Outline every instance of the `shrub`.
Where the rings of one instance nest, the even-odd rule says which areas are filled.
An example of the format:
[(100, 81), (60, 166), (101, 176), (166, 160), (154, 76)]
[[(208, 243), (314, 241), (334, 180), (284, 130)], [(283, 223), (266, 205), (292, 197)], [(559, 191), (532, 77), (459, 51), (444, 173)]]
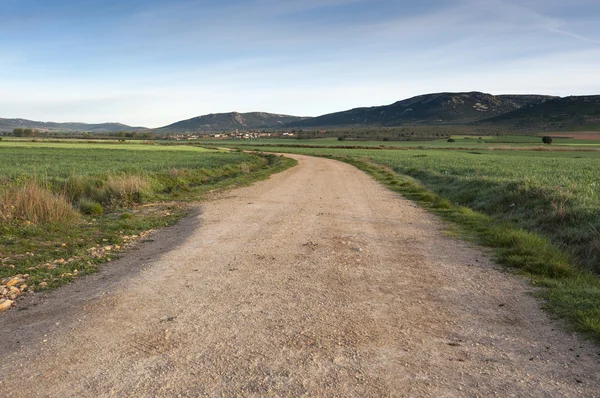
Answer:
[(4, 192), (0, 197), (0, 221), (4, 222), (19, 221), (27, 221), (36, 224), (41, 223), (64, 222), (71, 222), (77, 219), (79, 216), (66, 197), (54, 193), (47, 189), (40, 187), (37, 183), (31, 182), (26, 185), (21, 187), (14, 187)]
[(549, 136), (545, 136), (542, 138), (542, 142), (546, 144), (551, 144), (553, 140), (553, 138)]
[(70, 200), (74, 202), (85, 196), (89, 196), (91, 188), (89, 180), (83, 176), (74, 174), (69, 177), (64, 184), (63, 192)]
[(338, 139), (338, 141), (345, 141), (346, 137), (344, 136), (340, 136), (336, 139)]
[(103, 206), (99, 203), (88, 199), (82, 199), (79, 203), (79, 208), (80, 210), (83, 214), (94, 215), (98, 216), (103, 214), (104, 210)]
[(452, 143), (456, 141), (454, 140), (456, 139), (450, 138), (446, 141), (450, 143)]

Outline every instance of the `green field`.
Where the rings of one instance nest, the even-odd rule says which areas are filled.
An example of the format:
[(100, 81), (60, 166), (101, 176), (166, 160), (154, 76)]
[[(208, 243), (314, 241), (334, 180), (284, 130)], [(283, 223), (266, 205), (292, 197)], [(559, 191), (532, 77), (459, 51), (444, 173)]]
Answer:
[(525, 149), (530, 148), (551, 150), (576, 148), (581, 149), (600, 150), (600, 140), (578, 140), (567, 138), (554, 138), (551, 145), (542, 144), (542, 137), (534, 136), (505, 135), (491, 136), (453, 135), (454, 142), (448, 142), (447, 138), (423, 141), (416, 140), (412, 141), (366, 141), (350, 139), (340, 141), (336, 138), (308, 139), (269, 139), (247, 140), (222, 140), (206, 139), (198, 140), (199, 143), (225, 147), (230, 146), (279, 146), (283, 147), (292, 146), (333, 147), (344, 147), (348, 149), (352, 147), (406, 148), (430, 148), (459, 149), (464, 148), (469, 149)]
[(142, 173), (158, 173), (166, 171), (170, 168), (219, 168), (224, 166), (246, 162), (251, 159), (246, 155), (241, 153), (229, 153), (190, 146), (174, 146), (131, 144), (83, 143), (43, 143), (0, 141), (0, 179), (13, 178), (19, 175), (33, 175), (53, 177), (67, 177), (74, 173), (84, 175), (95, 175), (109, 173), (137, 172)]

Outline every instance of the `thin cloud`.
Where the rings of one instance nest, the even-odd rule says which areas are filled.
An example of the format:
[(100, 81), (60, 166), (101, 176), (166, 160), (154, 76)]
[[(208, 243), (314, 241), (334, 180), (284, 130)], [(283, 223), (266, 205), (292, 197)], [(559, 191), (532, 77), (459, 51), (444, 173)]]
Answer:
[(600, 40), (597, 40), (580, 35), (562, 30), (554, 28), (552, 29), (548, 29), (552, 32), (559, 33), (559, 34), (571, 37), (581, 41), (597, 44), (600, 44)]

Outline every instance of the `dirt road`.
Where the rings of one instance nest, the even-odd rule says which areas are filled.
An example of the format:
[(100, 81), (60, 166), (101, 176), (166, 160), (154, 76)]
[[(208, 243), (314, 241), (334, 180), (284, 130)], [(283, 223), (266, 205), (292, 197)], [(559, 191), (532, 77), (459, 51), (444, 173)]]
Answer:
[(482, 251), (444, 235), (444, 226), (429, 214), (386, 189), (355, 168), (337, 161), (298, 156), (299, 166), (250, 187), (232, 191), (227, 196), (204, 204), (200, 213), (187, 219), (98, 273), (43, 297), (29, 298), (19, 305), (26, 309), (0, 315), (0, 396), (104, 397), (291, 396), (404, 396), (411, 397), (496, 396), (600, 396), (600, 348), (564, 331), (544, 313), (524, 282), (491, 263)]

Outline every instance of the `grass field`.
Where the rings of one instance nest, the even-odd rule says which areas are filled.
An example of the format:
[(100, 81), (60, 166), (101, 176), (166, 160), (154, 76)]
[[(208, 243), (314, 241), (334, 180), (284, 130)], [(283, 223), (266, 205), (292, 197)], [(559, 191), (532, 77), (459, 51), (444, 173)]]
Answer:
[(96, 270), (98, 264), (111, 259), (123, 246), (144, 236), (147, 232), (176, 222), (187, 210), (186, 202), (199, 200), (207, 192), (237, 184), (247, 184), (293, 165), (295, 161), (271, 155), (260, 156), (239, 152), (216, 151), (190, 146), (170, 146), (137, 144), (28, 142), (2, 140), (0, 144), (0, 291), (0, 299), (19, 295), (14, 286), (10, 292), (6, 290), (11, 278), (18, 278), (24, 289), (34, 290), (60, 285), (78, 275)]
[(555, 137), (551, 145), (542, 144), (542, 137), (534, 136), (503, 135), (497, 136), (452, 135), (453, 142), (448, 142), (448, 138), (423, 141), (364, 141), (348, 139), (343, 141), (334, 138), (312, 139), (270, 139), (248, 140), (215, 140), (207, 139), (199, 140), (199, 143), (220, 146), (255, 146), (259, 145), (284, 147), (289, 146), (336, 147), (344, 147), (348, 149), (355, 147), (402, 148), (438, 148), (457, 149), (464, 148), (481, 149), (524, 148), (542, 148), (548, 150), (563, 148), (571, 149), (575, 147), (583, 149), (600, 149), (600, 141), (593, 139), (578, 139)]
[(65, 177), (74, 173), (84, 175), (93, 175), (111, 172), (115, 173), (130, 172), (148, 172), (153, 173), (167, 170), (171, 168), (216, 168), (232, 164), (241, 163), (248, 160), (246, 155), (238, 153), (227, 153), (189, 146), (171, 146), (128, 144), (48, 143), (21, 142), (0, 141), (0, 179), (13, 178), (18, 175), (33, 175), (53, 177)]

